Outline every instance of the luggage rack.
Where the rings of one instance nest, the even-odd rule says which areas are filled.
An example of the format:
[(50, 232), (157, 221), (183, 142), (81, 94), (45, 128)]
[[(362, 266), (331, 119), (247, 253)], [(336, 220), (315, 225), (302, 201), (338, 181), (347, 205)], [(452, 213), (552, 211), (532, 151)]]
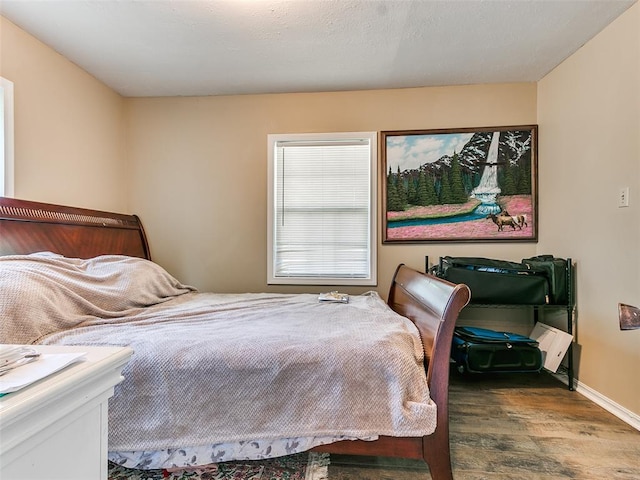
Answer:
[[(533, 316), (534, 324), (539, 321), (539, 311), (552, 310), (566, 309), (566, 332), (573, 337), (574, 327), (575, 297), (575, 266), (571, 258), (566, 258), (567, 264), (566, 272), (567, 298), (567, 303), (555, 304), (543, 303), (539, 304), (517, 303), (492, 303), (488, 302), (478, 303), (473, 303), (473, 290), (471, 293), (471, 302), (464, 308), (518, 309), (529, 307), (533, 309)], [(568, 389), (574, 392), (574, 367), (573, 348), (574, 340), (573, 338), (566, 351), (567, 367), (561, 365), (558, 370), (559, 374), (566, 374), (568, 382)], [(425, 255), (425, 271), (436, 275), (443, 270), (443, 257), (440, 257), (437, 265), (429, 268), (429, 257)]]

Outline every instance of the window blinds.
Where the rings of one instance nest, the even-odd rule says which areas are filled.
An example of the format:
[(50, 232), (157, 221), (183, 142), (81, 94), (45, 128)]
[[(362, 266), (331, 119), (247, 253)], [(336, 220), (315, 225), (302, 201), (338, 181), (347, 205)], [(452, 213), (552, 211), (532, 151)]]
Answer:
[(300, 277), (323, 279), (369, 279), (371, 275), (371, 223), (372, 219), (371, 140), (367, 138), (326, 140), (281, 140), (274, 143), (273, 247), (273, 277), (285, 278)]

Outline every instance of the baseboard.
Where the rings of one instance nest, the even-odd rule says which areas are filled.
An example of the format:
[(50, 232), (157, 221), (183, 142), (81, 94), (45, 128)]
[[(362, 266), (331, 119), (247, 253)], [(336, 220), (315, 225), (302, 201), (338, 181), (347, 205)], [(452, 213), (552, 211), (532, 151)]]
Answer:
[[(640, 431), (640, 415), (633, 412), (620, 405), (588, 386), (574, 379), (574, 387), (576, 391), (603, 408), (610, 413), (617, 417), (637, 430)], [(566, 375), (562, 374), (553, 374), (557, 379), (568, 385), (568, 379)]]

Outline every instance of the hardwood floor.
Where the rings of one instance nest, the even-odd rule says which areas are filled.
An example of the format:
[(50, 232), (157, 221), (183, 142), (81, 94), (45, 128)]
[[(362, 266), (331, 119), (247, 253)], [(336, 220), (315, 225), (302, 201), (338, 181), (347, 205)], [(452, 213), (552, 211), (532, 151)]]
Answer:
[[(463, 377), (452, 372), (450, 392), (450, 426), (453, 472), (456, 480), (522, 480), (555, 479), (606, 480), (640, 480), (640, 433), (636, 430), (578, 393), (569, 391), (565, 385), (547, 373)], [(331, 456), (329, 480), (429, 480), (431, 476), (423, 462), (371, 457)]]

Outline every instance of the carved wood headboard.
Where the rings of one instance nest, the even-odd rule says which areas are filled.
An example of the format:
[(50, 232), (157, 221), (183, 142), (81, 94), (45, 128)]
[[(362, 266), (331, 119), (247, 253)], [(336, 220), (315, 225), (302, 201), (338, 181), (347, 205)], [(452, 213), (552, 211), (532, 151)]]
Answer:
[(122, 214), (0, 197), (0, 255), (27, 254), (42, 251), (49, 251), (70, 257), (81, 258), (88, 258), (106, 254), (119, 254), (150, 259), (150, 253), (145, 233), (139, 218), (135, 215)]

